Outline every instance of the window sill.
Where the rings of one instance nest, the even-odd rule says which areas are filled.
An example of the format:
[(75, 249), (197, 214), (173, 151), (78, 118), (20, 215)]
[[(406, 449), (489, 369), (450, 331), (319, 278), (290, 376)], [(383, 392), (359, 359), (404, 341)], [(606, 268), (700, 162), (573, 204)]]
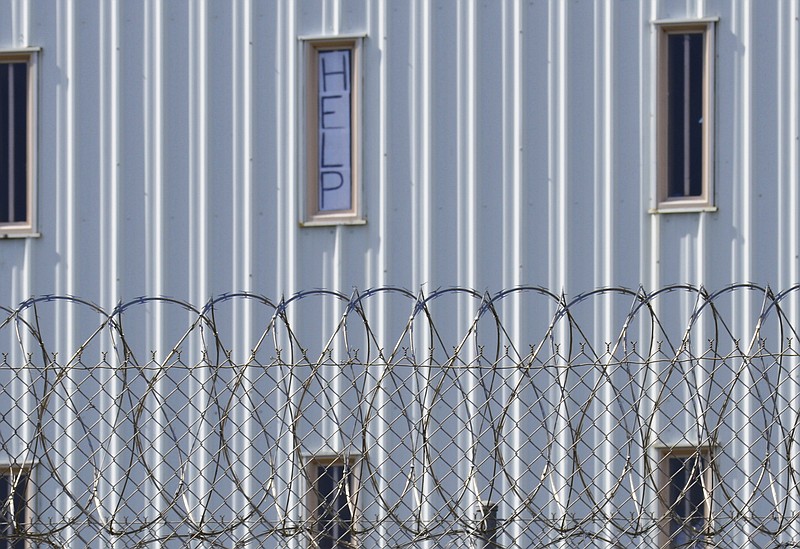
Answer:
[(42, 236), (41, 233), (28, 230), (22, 231), (12, 231), (6, 232), (0, 228), (0, 240), (13, 239), (35, 238), (39, 238)]
[(706, 205), (662, 205), (656, 208), (652, 208), (648, 210), (648, 214), (673, 214), (688, 213), (717, 212), (719, 207)]
[(329, 218), (320, 217), (300, 222), (300, 227), (328, 227), (341, 225), (350, 226), (355, 226), (366, 225), (367, 221), (363, 218), (349, 217), (337, 217), (333, 216)]

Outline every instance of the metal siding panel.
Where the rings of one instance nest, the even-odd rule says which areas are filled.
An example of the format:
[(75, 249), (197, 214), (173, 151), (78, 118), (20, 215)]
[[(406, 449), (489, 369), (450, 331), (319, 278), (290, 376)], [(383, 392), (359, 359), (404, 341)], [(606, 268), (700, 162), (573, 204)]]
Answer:
[[(798, 7), (791, 2), (762, 8), (747, 2), (652, 2), (649, 7), (634, 3), (393, 3), (334, 1), (226, 4), (124, 3), (93, 5), (61, 1), (55, 9), (32, 5), (33, 34), (42, 46), (39, 167), (41, 238), (0, 242), (0, 266), (12, 275), (3, 302), (12, 306), (33, 293), (76, 293), (110, 307), (122, 296), (167, 293), (202, 304), (210, 295), (243, 288), (275, 296), (317, 286), (349, 293), (352, 287), (392, 284), (426, 292), (455, 283), (493, 290), (528, 282), (575, 293), (610, 284), (691, 282), (712, 288), (750, 279), (784, 288), (798, 281)], [(368, 222), (367, 226), (306, 229), (297, 227), (298, 81), (297, 35), (337, 29), (344, 31), (366, 30), (364, 162)], [(704, 5), (707, 13), (719, 13), (717, 115), (717, 213), (654, 215), (645, 213), (654, 163), (651, 136), (653, 53), (651, 18), (697, 15)], [(745, 447), (764, 448), (757, 428), (743, 420), (762, 403), (753, 395), (760, 379), (737, 380), (737, 404), (720, 433), (743, 438), (734, 456), (745, 472), (739, 486), (744, 493), (757, 460)], [(342, 303), (329, 298), (291, 306), (301, 343), (318, 355), (339, 318)], [(92, 326), (91, 314), (55, 303), (41, 314), (54, 349), (73, 350)], [(615, 418), (602, 400), (586, 413), (600, 423), (583, 441), (558, 440), (580, 453), (600, 448), (591, 458), (597, 471), (616, 457)], [(575, 316), (595, 343), (610, 339), (627, 302), (598, 299), (578, 306)], [(476, 298), (462, 295), (438, 303), (435, 313), (446, 352), (456, 345), (476, 307)], [(174, 338), (169, 314), (156, 308), (136, 321), (129, 334), (144, 346), (167, 352)], [(758, 294), (741, 293), (719, 306), (736, 338), (750, 335), (760, 306)], [(531, 324), (544, 329), (550, 304), (519, 302), (504, 312), (519, 338)], [(381, 343), (393, 345), (405, 302), (376, 304)], [(679, 334), (695, 304), (690, 294), (661, 302), (665, 324)], [(244, 308), (222, 312), (219, 319), (232, 333), (253, 328), (253, 313)], [(449, 384), (440, 401), (464, 415), (476, 404), (468, 376), (463, 403)], [(589, 392), (578, 387), (570, 391), (562, 412), (574, 411)], [(696, 396), (684, 382), (669, 405), (679, 409)], [(0, 26), (0, 42), (14, 43), (8, 23)], [(703, 344), (712, 331), (706, 326), (692, 333)], [(612, 382), (597, 377), (601, 399)], [(568, 335), (558, 327), (554, 340), (566, 343)], [(685, 413), (679, 419), (689, 429), (695, 420)], [(338, 377), (332, 388), (347, 391)], [(787, 310), (797, 317), (796, 299)], [(785, 398), (797, 400), (795, 388)]]
[(460, 183), (457, 176), (457, 128), (458, 114), (455, 100), (458, 88), (456, 71), (457, 45), (455, 38), (457, 16), (455, 3), (442, 1), (431, 4), (430, 15), (429, 88), (430, 92), (428, 129), (429, 186), (427, 199), (430, 203), (430, 219), (429, 234), (422, 236), (427, 239), (429, 284), (434, 288), (446, 283), (455, 276), (454, 267), (457, 262), (457, 190)]
[(611, 60), (613, 75), (611, 97), (611, 158), (605, 160), (611, 164), (611, 184), (614, 195), (611, 211), (611, 219), (605, 221), (610, 227), (613, 250), (610, 258), (613, 283), (633, 288), (645, 281), (643, 264), (646, 260), (642, 253), (649, 223), (649, 216), (640, 198), (649, 194), (648, 180), (642, 177), (647, 140), (643, 138), (633, 139), (634, 136), (644, 136), (646, 129), (642, 122), (645, 96), (640, 88), (641, 72), (646, 65), (640, 44), (649, 34), (649, 26), (641, 22), (648, 11), (643, 3), (633, 0), (629, 2), (611, 2)]
[(74, 17), (77, 21), (74, 42), (74, 73), (70, 83), (74, 96), (74, 101), (70, 107), (70, 115), (74, 121), (73, 163), (76, 180), (73, 196), (75, 211), (73, 226), (75, 246), (75, 285), (72, 291), (77, 295), (86, 295), (95, 292), (104, 271), (99, 262), (99, 234), (105, 229), (99, 226), (99, 216), (86, 214), (99, 211), (100, 184), (97, 165), (100, 149), (99, 137), (100, 133), (99, 92), (100, 88), (97, 69), (99, 45), (98, 38), (99, 12), (93, 4), (76, 4)]
[(147, 227), (147, 198), (144, 191), (145, 141), (143, 122), (147, 116), (144, 110), (144, 57), (142, 53), (144, 49), (144, 14), (140, 7), (127, 3), (120, 3), (118, 7), (118, 64), (115, 87), (118, 93), (117, 112), (112, 114), (118, 117), (117, 133), (114, 139), (117, 148), (119, 213), (118, 243), (120, 247), (118, 276), (121, 296), (146, 294), (148, 275), (147, 249), (145, 238)]
[(99, 148), (97, 156), (98, 191), (98, 206), (96, 214), (98, 233), (98, 258), (99, 266), (97, 277), (98, 302), (102, 307), (110, 308), (120, 300), (118, 271), (120, 251), (118, 236), (120, 228), (119, 223), (120, 209), (118, 200), (119, 192), (119, 143), (118, 136), (120, 119), (119, 112), (119, 54), (118, 43), (119, 39), (118, 14), (116, 6), (110, 3), (102, 3), (99, 10), (98, 41), (99, 45), (98, 58), (98, 124)]
[(331, 6), (331, 0), (298, 0), (285, 7), (294, 11), (296, 18), (296, 28), (298, 36), (310, 36), (332, 34), (332, 29), (325, 29), (324, 8), (325, 5)]
[[(617, 246), (613, 232), (615, 202), (623, 196), (615, 184), (613, 176), (615, 155), (614, 156), (615, 114), (613, 97), (615, 92), (616, 77), (619, 67), (613, 57), (613, 48), (614, 36), (612, 32), (614, 17), (611, 3), (607, 2), (595, 7), (593, 41), (594, 59), (593, 82), (591, 87), (593, 94), (594, 123), (591, 132), (593, 143), (593, 161), (591, 166), (594, 192), (591, 196), (593, 203), (592, 215), (594, 228), (593, 233), (591, 258), (593, 265), (593, 287), (611, 286), (614, 279), (613, 260)], [(581, 132), (590, 134), (590, 128), (584, 127)]]
[(501, 135), (499, 141), (500, 154), (495, 169), (496, 177), (503, 187), (503, 194), (498, 201), (498, 227), (501, 231), (499, 251), (503, 261), (502, 286), (507, 287), (518, 286), (521, 282), (522, 269), (521, 264), (522, 243), (517, 228), (521, 225), (523, 206), (521, 202), (522, 190), (521, 180), (522, 110), (522, 99), (521, 90), (523, 74), (521, 49), (522, 39), (520, 4), (506, 5), (501, 11), (501, 27), (499, 31), (502, 69), (499, 80), (498, 93), (501, 101), (499, 119), (501, 126)]
[[(385, 268), (386, 283), (391, 285), (396, 284), (402, 285), (413, 280), (414, 274), (411, 261), (413, 246), (411, 221), (414, 217), (410, 191), (413, 180), (411, 153), (412, 133), (411, 91), (408, 79), (412, 35), (410, 31), (412, 23), (411, 3), (387, 2), (386, 7), (386, 27), (382, 62), (386, 64), (386, 85), (382, 99), (386, 106), (386, 149), (386, 234), (379, 244), (387, 248)], [(367, 211), (369, 228), (374, 221)]]
[(251, 50), (251, 72), (249, 81), (243, 83), (243, 93), (248, 96), (251, 112), (246, 122), (251, 124), (251, 148), (247, 160), (251, 165), (250, 195), (242, 196), (252, 214), (249, 225), (243, 228), (250, 240), (249, 252), (252, 256), (249, 271), (243, 274), (252, 280), (248, 286), (260, 294), (279, 289), (279, 267), (283, 262), (279, 255), (282, 247), (278, 241), (281, 204), (277, 199), (279, 188), (288, 184), (291, 179), (281, 178), (278, 168), (282, 142), (288, 137), (280, 133), (281, 128), (279, 54), (281, 47), (283, 21), (277, 17), (279, 1), (269, 2), (252, 2), (250, 23), (252, 27), (252, 36), (248, 46)]
[(332, 283), (335, 272), (339, 266), (335, 260), (339, 251), (337, 247), (337, 227), (316, 227), (309, 230), (298, 231), (296, 235), (298, 246), (297, 260), (298, 268), (295, 278), (298, 288), (322, 288), (337, 289)]
[(426, 2), (416, 2), (410, 7), (409, 22), (410, 49), (408, 53), (409, 59), (409, 81), (411, 90), (409, 94), (409, 111), (410, 133), (409, 151), (411, 180), (407, 199), (411, 207), (410, 230), (410, 252), (409, 259), (415, 285), (419, 285), (420, 281), (430, 280), (431, 257), (430, 252), (430, 240), (431, 212), (431, 180), (430, 176), (431, 156), (431, 114), (430, 91), (431, 69), (431, 5)]
[[(143, 182), (145, 198), (145, 210), (144, 215), (146, 224), (144, 237), (146, 249), (147, 278), (145, 282), (146, 294), (151, 295), (164, 295), (164, 262), (163, 241), (164, 237), (163, 178), (163, 96), (161, 87), (163, 75), (162, 64), (162, 15), (161, 6), (155, 2), (145, 5), (143, 21), (143, 70), (142, 79), (143, 107), (142, 132), (144, 136), (144, 153)], [(154, 349), (163, 349), (163, 326), (161, 309), (156, 307), (153, 314), (152, 343)]]
[(548, 48), (550, 39), (548, 16), (549, 6), (543, 2), (523, 3), (521, 10), (522, 42), (521, 46), (522, 68), (521, 96), (523, 125), (521, 129), (522, 139), (521, 178), (522, 224), (514, 230), (519, 232), (522, 245), (522, 283), (547, 286), (550, 272), (549, 250), (550, 236), (555, 226), (555, 221), (548, 203), (550, 184), (550, 132), (548, 128), (550, 113), (550, 60)]
[[(43, 45), (39, 115), (44, 128), (75, 122), (76, 142), (43, 131), (40, 141), (40, 215), (43, 240), (4, 244), (3, 262), (15, 270), (14, 288), (40, 293), (71, 287), (66, 271), (56, 274), (52, 253), (62, 253), (71, 230), (76, 248), (61, 257), (62, 269), (76, 267), (82, 294), (102, 285), (102, 299), (161, 290), (181, 295), (185, 278), (207, 271), (208, 283), (193, 282), (197, 297), (244, 284), (251, 273), (269, 287), (367, 284), (380, 270), (400, 285), (474, 280), (480, 286), (502, 287), (522, 262), (521, 281), (541, 282), (548, 267), (553, 287), (561, 287), (565, 275), (574, 289), (620, 280), (629, 285), (647, 281), (655, 268), (658, 281), (691, 280), (714, 286), (746, 278), (794, 281), (797, 262), (793, 232), (784, 230), (795, 212), (784, 199), (780, 225), (771, 224), (776, 184), (790, 201), (792, 170), (786, 166), (798, 155), (790, 134), (796, 126), (797, 47), (790, 5), (746, 12), (747, 4), (706, 3), (705, 13), (719, 13), (717, 113), (717, 214), (646, 216), (632, 197), (647, 192), (648, 180), (639, 180), (636, 165), (652, 165), (651, 153), (638, 137), (650, 134), (647, 72), (652, 71), (651, 18), (687, 16), (701, 8), (655, 2), (637, 11), (617, 2), (610, 4), (613, 54), (594, 53), (594, 31), (607, 25), (603, 7), (526, 3), (500, 9), (488, 4), (463, 5), (457, 18), (454, 3), (386, 5), (387, 39), (383, 57), (374, 41), (378, 19), (355, 16), (367, 7), (352, 1), (324, 3), (339, 10), (342, 23), (368, 30), (366, 87), (379, 95), (365, 98), (365, 135), (380, 137), (365, 141), (365, 173), (380, 174), (381, 139), (387, 139), (386, 196), (381, 196), (373, 179), (366, 181), (369, 225), (336, 232), (296, 228), (294, 130), (296, 114), (294, 33), (273, 12), (290, 21), (296, 13), (303, 32), (321, 28), (333, 13), (318, 3), (255, 5), (251, 82), (247, 83), (242, 45), (237, 45), (237, 77), (231, 78), (233, 8), (215, 5), (205, 32), (182, 4), (148, 4), (149, 20), (140, 6), (106, 5), (99, 11), (76, 4), (76, 19), (31, 5), (33, 42)], [(237, 191), (238, 205), (232, 203), (233, 173), (244, 173), (241, 148), (247, 101), (253, 113), (253, 213), (249, 222), (213, 216), (242, 207), (244, 191)], [(203, 250), (229, 248), (235, 234), (253, 234), (251, 272), (234, 275), (235, 256), (246, 253), (243, 239), (226, 261), (211, 262)], [(656, 225), (659, 249), (653, 261), (647, 239), (607, 253), (601, 241), (615, 241), (634, 219), (643, 240)], [(516, 170), (509, 154), (518, 117), (522, 151), (517, 182), (493, 193), (492, 173)], [(51, 182), (66, 178), (65, 167), (72, 161), (76, 176), (102, 190), (101, 203), (81, 184), (70, 204)], [(217, 181), (205, 200), (215, 205), (209, 218), (198, 217), (203, 177)], [(290, 243), (296, 237), (304, 243), (303, 274), (295, 274)], [(753, 50), (742, 51), (743, 16), (753, 19)], [(519, 76), (513, 56), (514, 43), (504, 36), (513, 28), (521, 29)], [(522, 204), (519, 222), (492, 223), (515, 208), (507, 196)], [(75, 82), (64, 80), (59, 59), (75, 58)], [(547, 165), (551, 176), (551, 206), (541, 200)], [(209, 66), (224, 66), (225, 79), (202, 76)], [(759, 176), (752, 204), (742, 201), (750, 192), (749, 173)], [(206, 62), (198, 58), (207, 40), (215, 42)], [(500, 80), (507, 92), (493, 97), (491, 80)], [(67, 53), (66, 32), (74, 32), (76, 52)], [(162, 193), (146, 200), (141, 193), (145, 184)], [(603, 182), (594, 199), (587, 191), (590, 181)], [(575, 262), (597, 271), (589, 281)], [(731, 240), (727, 227), (734, 227), (746, 240)], [(139, 86), (133, 82), (148, 69), (151, 79)], [(468, 28), (471, 8), (476, 10), (474, 36)], [(388, 80), (384, 89), (374, 81), (382, 70)], [(514, 93), (519, 93), (522, 114), (515, 116)], [(549, 240), (549, 261), (541, 261), (545, 238)], [(387, 111), (385, 131), (379, 129), (381, 108)], [(612, 144), (597, 143), (610, 129)], [(780, 33), (771, 32), (777, 19), (784, 20)], [(596, 201), (608, 191), (614, 192), (608, 203)], [(388, 263), (377, 269), (375, 262), (382, 253)], [(782, 100), (772, 108), (777, 86)], [(58, 232), (61, 245), (47, 244)], [(80, 229), (87, 222), (102, 231)], [(92, 222), (88, 212), (103, 210)], [(611, 76), (601, 74), (610, 62)], [(147, 226), (151, 217), (162, 225)], [(543, 119), (550, 112), (549, 131)], [(582, 162), (591, 153), (595, 163)], [(592, 120), (595, 133), (585, 131)]]
[(220, 37), (208, 43), (205, 64), (207, 90), (205, 99), (207, 103), (205, 114), (207, 138), (205, 143), (207, 199), (207, 244), (208, 280), (205, 295), (215, 295), (236, 289), (233, 274), (233, 264), (239, 260), (233, 256), (233, 233), (237, 215), (233, 201), (233, 161), (234, 97), (240, 82), (234, 81), (233, 62), (234, 42), (232, 12), (232, 6), (223, 3), (211, 2), (208, 7), (206, 34), (211, 37)]
[(505, 76), (509, 74), (507, 62), (503, 55), (504, 34), (503, 29), (502, 11), (492, 4), (480, 3), (476, 6), (475, 73), (475, 197), (476, 203), (475, 224), (482, 229), (476, 231), (476, 288), (497, 287), (504, 278), (509, 268), (507, 261), (511, 258), (504, 253), (503, 210), (503, 200), (511, 191), (503, 179), (504, 142), (503, 113), (506, 99), (503, 95)]
[(567, 283), (568, 269), (566, 253), (568, 249), (567, 240), (568, 225), (567, 212), (567, 193), (569, 175), (567, 171), (567, 154), (568, 150), (567, 121), (568, 110), (567, 97), (569, 91), (567, 79), (568, 63), (567, 43), (569, 35), (567, 31), (567, 4), (558, 2), (550, 2), (548, 14), (548, 94), (548, 192), (549, 216), (552, 220), (552, 224), (547, 232), (549, 237), (548, 248), (549, 267), (548, 286), (562, 291)]
[[(363, 129), (363, 165), (365, 210), (370, 226), (369, 235), (378, 245), (368, 247), (364, 260), (367, 265), (365, 280), (369, 287), (384, 285), (386, 278), (386, 222), (387, 218), (386, 123), (388, 106), (385, 100), (386, 76), (387, 68), (382, 61), (386, 44), (385, 35), (385, 22), (386, 4), (378, 0), (371, 0), (366, 7), (370, 17), (366, 27), (370, 33), (368, 41), (371, 46), (364, 49), (364, 92), (362, 97), (364, 121)], [(382, 323), (377, 324), (378, 333), (382, 333)]]
[(152, 76), (151, 93), (158, 97), (160, 104), (160, 116), (153, 118), (152, 123), (159, 125), (161, 135), (158, 142), (151, 145), (153, 155), (160, 159), (158, 169), (161, 206), (160, 218), (161, 232), (154, 235), (161, 250), (155, 259), (161, 262), (159, 275), (152, 283), (159, 285), (165, 295), (188, 297), (188, 281), (191, 268), (189, 243), (192, 229), (189, 223), (191, 186), (190, 177), (190, 135), (191, 105), (188, 100), (190, 88), (190, 62), (192, 45), (190, 41), (190, 11), (187, 3), (168, 2), (154, 5), (160, 12), (161, 28), (159, 32), (160, 49), (153, 51), (153, 62), (160, 64), (160, 72)]
[[(777, 281), (776, 261), (779, 257), (783, 231), (779, 224), (780, 214), (779, 191), (780, 164), (783, 160), (782, 156), (780, 112), (783, 107), (780, 102), (779, 57), (780, 53), (776, 23), (779, 19), (779, 5), (758, 6), (760, 17), (754, 18), (752, 32), (753, 55), (752, 76), (752, 117), (754, 122), (752, 127), (753, 219), (753, 263), (751, 279)], [(765, 192), (772, 188), (774, 192)]]
[(778, 28), (776, 34), (776, 43), (777, 99), (776, 103), (777, 129), (776, 170), (777, 186), (775, 198), (778, 204), (776, 222), (778, 226), (777, 243), (777, 287), (786, 287), (786, 281), (794, 279), (796, 262), (794, 258), (798, 232), (796, 222), (796, 175), (793, 168), (796, 164), (797, 141), (793, 134), (797, 127), (797, 86), (796, 75), (797, 45), (795, 41), (797, 37), (797, 22), (792, 11), (794, 4), (788, 3), (782, 5), (778, 15)]
[(298, 24), (298, 5), (292, 1), (278, 3), (277, 18), (280, 22), (278, 27), (276, 84), (277, 137), (276, 191), (276, 216), (277, 226), (275, 247), (276, 255), (279, 260), (274, 263), (277, 279), (276, 293), (291, 293), (298, 288), (296, 275), (298, 268), (298, 244), (296, 220), (297, 194), (296, 156), (298, 135), (295, 131), (297, 116), (297, 73), (299, 62), (296, 37), (301, 34)]
[(15, 26), (16, 28), (15, 14), (19, 5), (18, 3), (10, 2), (4, 2), (0, 7), (0, 44), (4, 48), (10, 48), (18, 45), (16, 39)]
[(368, 16), (368, 0), (340, 0), (341, 4), (340, 10), (341, 14), (340, 28), (340, 32), (344, 34), (356, 34), (364, 32), (368, 27), (367, 14)]
[[(594, 235), (602, 235), (605, 220), (595, 216), (596, 182), (592, 159), (596, 158), (603, 144), (594, 139), (600, 113), (596, 110), (594, 82), (595, 74), (603, 69), (595, 65), (599, 60), (596, 39), (595, 14), (595, 2), (572, 3), (567, 10), (565, 25), (569, 30), (564, 38), (566, 50), (563, 69), (566, 86), (564, 98), (565, 107), (563, 152), (566, 172), (559, 191), (563, 196), (564, 217), (558, 221), (565, 224), (563, 247), (553, 252), (563, 257), (564, 272), (564, 289), (572, 293), (579, 288), (595, 285), (593, 264), (597, 262), (594, 252)], [(609, 77), (603, 73), (602, 78)]]
[[(233, 7), (231, 18), (232, 31), (231, 80), (232, 88), (231, 139), (231, 215), (232, 233), (231, 254), (233, 260), (231, 266), (231, 287), (245, 291), (252, 290), (252, 281), (250, 275), (253, 260), (251, 226), (253, 222), (253, 205), (249, 199), (252, 192), (252, 110), (252, 30), (253, 8), (252, 3), (245, 3)], [(250, 330), (248, 323), (239, 328), (245, 332)]]
[(209, 295), (210, 253), (208, 237), (212, 229), (209, 224), (209, 162), (214, 162), (209, 157), (209, 115), (210, 111), (208, 99), (209, 73), (209, 42), (214, 43), (209, 40), (208, 2), (201, 1), (189, 5), (189, 41), (190, 45), (189, 68), (189, 87), (188, 102), (190, 110), (189, 129), (189, 211), (187, 216), (189, 231), (188, 247), (189, 251), (189, 268), (187, 290), (191, 300), (201, 302)]
[(738, 237), (735, 241), (732, 269), (734, 280), (752, 280), (753, 268), (753, 134), (752, 72), (753, 60), (753, 48), (752, 23), (749, 11), (752, 5), (746, 0), (740, 0), (734, 4), (735, 15), (732, 19), (732, 29), (738, 38), (738, 50), (734, 62), (733, 84), (735, 101), (734, 122), (734, 137), (738, 154), (734, 158), (734, 179), (731, 191), (734, 196), (733, 211), (733, 225)]
[(476, 144), (476, 115), (475, 80), (476, 60), (475, 1), (458, 3), (456, 35), (457, 46), (456, 69), (457, 90), (454, 98), (458, 114), (456, 124), (457, 133), (456, 158), (456, 170), (458, 185), (456, 193), (457, 216), (455, 221), (457, 228), (457, 255), (455, 279), (458, 285), (473, 288), (476, 284), (477, 251), (476, 246), (476, 196), (477, 186), (475, 170)]

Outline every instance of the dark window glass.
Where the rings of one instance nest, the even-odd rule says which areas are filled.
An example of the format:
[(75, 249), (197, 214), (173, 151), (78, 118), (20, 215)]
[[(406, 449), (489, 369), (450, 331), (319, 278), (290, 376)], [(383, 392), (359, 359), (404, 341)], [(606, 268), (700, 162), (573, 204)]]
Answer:
[(703, 192), (702, 176), (703, 172), (703, 65), (704, 35), (700, 33), (677, 33), (668, 35), (668, 197), (692, 197), (701, 196)]
[(350, 474), (349, 467), (342, 465), (329, 465), (317, 467), (317, 495), (318, 499), (317, 522), (318, 545), (320, 549), (344, 549), (352, 547), (351, 533), (352, 515), (348, 504), (349, 480)]
[(670, 546), (676, 548), (687, 548), (698, 549), (706, 547), (703, 534), (706, 529), (706, 507), (705, 489), (703, 482), (703, 476), (706, 465), (705, 460), (698, 455), (683, 457), (672, 457), (668, 459), (669, 475), (669, 524)]
[(0, 477), (0, 549), (24, 549), (26, 541), (21, 537), (23, 526), (29, 522), (28, 511), (27, 492), (28, 476), (24, 474), (17, 474), (8, 473)]
[(13, 111), (9, 104), (10, 97), (9, 88), (11, 64), (0, 64), (0, 222), (7, 222), (12, 218), (9, 209), (9, 198), (14, 186), (9, 177), (10, 160), (9, 155), (13, 141), (9, 136), (14, 134), (11, 125), (11, 115)]
[(0, 223), (23, 222), (27, 220), (27, 137), (27, 63), (0, 63)]

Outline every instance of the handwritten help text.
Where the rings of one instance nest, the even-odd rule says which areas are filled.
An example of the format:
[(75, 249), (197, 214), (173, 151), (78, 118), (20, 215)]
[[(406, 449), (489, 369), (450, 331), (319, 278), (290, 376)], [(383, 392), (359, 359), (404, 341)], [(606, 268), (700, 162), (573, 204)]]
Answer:
[(318, 175), (318, 205), (320, 211), (333, 211), (348, 210), (352, 208), (351, 161), (351, 50), (319, 51), (318, 82)]

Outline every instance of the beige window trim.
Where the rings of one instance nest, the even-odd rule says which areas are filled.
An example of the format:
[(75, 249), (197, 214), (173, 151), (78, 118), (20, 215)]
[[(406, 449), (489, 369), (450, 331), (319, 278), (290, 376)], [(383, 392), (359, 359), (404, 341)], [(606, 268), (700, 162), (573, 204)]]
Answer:
[[(33, 464), (17, 465), (0, 464), (0, 477), (3, 477), (3, 482), (9, 479), (14, 487), (24, 476), (26, 484), (23, 496), (24, 500), (24, 509), (14, 508), (9, 510), (9, 506), (14, 507), (18, 502), (12, 493), (10, 493), (8, 499), (0, 502), (0, 510), (2, 510), (3, 518), (4, 523), (12, 511), (16, 520), (21, 520), (21, 523), (15, 525), (15, 527), (25, 531), (31, 528), (33, 519), (33, 507), (35, 492), (34, 487), (35, 481), (33, 477)], [(28, 540), (23, 543), (25, 548), (32, 547), (32, 542)], [(4, 536), (6, 532), (2, 531), (0, 536)]]
[[(24, 146), (26, 150), (25, 156), (26, 160), (25, 183), (26, 205), (25, 220), (0, 222), (0, 239), (13, 238), (34, 237), (40, 235), (36, 232), (37, 224), (37, 131), (38, 127), (37, 114), (38, 62), (39, 48), (22, 48), (17, 50), (0, 50), (0, 64), (23, 63), (27, 64), (26, 97), (26, 138), (24, 143), (13, 142), (13, 147)], [(16, 184), (9, 174), (0, 174), (0, 192), (9, 194), (10, 188)], [(2, 105), (0, 108), (9, 109), (9, 105)], [(9, 132), (9, 127), (4, 129)]]
[[(362, 76), (363, 36), (341, 36), (317, 38), (300, 38), (303, 63), (301, 91), (303, 95), (302, 102), (300, 149), (301, 153), (301, 192), (300, 223), (304, 226), (356, 225), (365, 223), (362, 175), (362, 96), (363, 80)], [(321, 54), (348, 50), (350, 63), (349, 84), (350, 88), (349, 115), (349, 165), (346, 169), (350, 177), (338, 173), (334, 167), (330, 172), (321, 167), (330, 153), (319, 145), (325, 143), (323, 134), (329, 135), (323, 127), (326, 121), (337, 118), (339, 114), (326, 114), (334, 111), (340, 103), (330, 102), (322, 105), (334, 105), (330, 111), (322, 112), (319, 76)], [(329, 186), (341, 176), (341, 184), (346, 186), (335, 191), (349, 190), (349, 204), (345, 207), (325, 208), (324, 199), (332, 194), (330, 189), (325, 189), (326, 181)]]
[(359, 479), (357, 473), (357, 467), (360, 457), (356, 455), (316, 455), (307, 457), (305, 467), (308, 484), (305, 500), (307, 514), (306, 518), (311, 527), (310, 532), (312, 540), (311, 547), (317, 547), (319, 538), (323, 533), (321, 529), (321, 515), (324, 505), (319, 488), (319, 483), (322, 476), (319, 470), (323, 468), (342, 468), (345, 475), (344, 481), (346, 504), (350, 515), (348, 528), (349, 532), (349, 538), (348, 547), (359, 547), (359, 542), (356, 534), (359, 517), (358, 508)]
[[(656, 126), (657, 138), (656, 205), (650, 213), (670, 213), (716, 211), (715, 202), (715, 151), (714, 147), (715, 129), (715, 17), (693, 20), (666, 20), (653, 22), (658, 35), (657, 58)], [(697, 34), (703, 36), (702, 65), (701, 193), (670, 193), (670, 170), (677, 162), (676, 158), (671, 158), (669, 148), (670, 123), (669, 110), (669, 94), (671, 86), (676, 85), (669, 80), (669, 51), (668, 44), (670, 36), (683, 34), (690, 35)], [(684, 163), (688, 154), (688, 143), (684, 152)]]
[(673, 480), (670, 476), (670, 460), (698, 458), (702, 460), (702, 467), (700, 480), (702, 492), (703, 515), (703, 534), (700, 535), (708, 541), (700, 541), (692, 544), (692, 547), (696, 547), (698, 543), (711, 547), (711, 537), (705, 533), (712, 531), (712, 518), (711, 513), (713, 498), (712, 454), (708, 447), (685, 446), (674, 446), (657, 448), (657, 461), (655, 469), (657, 481), (658, 498), (659, 534), (658, 545), (660, 549), (676, 549), (679, 545), (676, 539), (670, 532), (670, 522), (673, 515), (678, 512), (673, 506), (677, 503), (672, 501), (671, 490), (673, 486)]

